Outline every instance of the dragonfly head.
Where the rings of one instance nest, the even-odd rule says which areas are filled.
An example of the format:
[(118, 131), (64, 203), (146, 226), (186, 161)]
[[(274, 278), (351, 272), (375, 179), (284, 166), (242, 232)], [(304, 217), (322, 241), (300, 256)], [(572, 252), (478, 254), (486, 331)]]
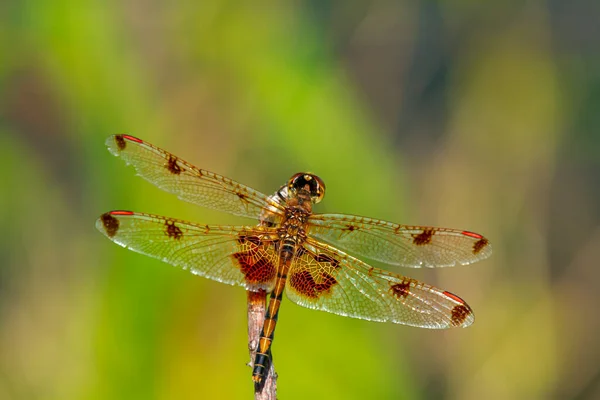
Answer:
[(315, 175), (307, 173), (297, 173), (289, 180), (287, 185), (288, 191), (292, 196), (304, 197), (309, 196), (312, 203), (317, 204), (323, 199), (325, 192), (325, 185), (321, 178)]

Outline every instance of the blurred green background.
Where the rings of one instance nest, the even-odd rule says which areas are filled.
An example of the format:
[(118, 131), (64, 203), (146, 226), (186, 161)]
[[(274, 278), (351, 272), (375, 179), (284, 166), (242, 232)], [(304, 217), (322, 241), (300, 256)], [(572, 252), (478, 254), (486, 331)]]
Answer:
[(105, 150), (105, 137), (119, 132), (138, 136), (202, 167), (270, 194), (297, 171), (311, 171), (323, 177), (329, 192), (316, 211), (359, 214), (404, 223), (467, 229), (485, 234), (494, 246), (493, 258), (471, 266), (439, 270), (395, 270), (464, 296), (476, 312), (476, 324), (465, 330), (435, 331), (355, 320), (306, 309), (284, 301), (273, 349), (281, 399), (382, 399), (600, 399), (600, 184), (600, 3), (596, 1), (349, 1), (240, 2), (236, 1), (3, 1), (0, 5), (0, 227), (0, 399), (163, 399), (252, 398), (246, 331), (246, 298), (243, 289), (209, 281), (114, 245), (94, 229), (95, 218), (110, 209), (132, 209), (208, 223), (254, 223), (181, 202), (133, 175), (134, 171)]

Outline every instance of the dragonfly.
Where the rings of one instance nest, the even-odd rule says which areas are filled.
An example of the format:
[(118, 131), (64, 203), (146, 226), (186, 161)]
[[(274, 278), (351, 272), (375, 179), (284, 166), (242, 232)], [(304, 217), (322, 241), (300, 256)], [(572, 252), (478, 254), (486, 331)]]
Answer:
[(138, 175), (160, 188), (187, 202), (239, 216), (257, 220), (258, 224), (243, 226), (209, 225), (138, 212), (118, 210), (102, 214), (96, 222), (97, 229), (114, 242), (128, 249), (188, 270), (197, 275), (228, 284), (244, 287), (248, 291), (269, 293), (269, 299), (254, 359), (252, 376), (256, 392), (261, 390), (271, 365), (271, 348), (284, 291), (289, 300), (303, 307), (371, 321), (389, 322), (423, 328), (440, 329), (470, 326), (474, 321), (474, 313), (468, 304), (457, 295), (408, 277), (371, 266), (363, 258), (394, 266), (415, 268), (445, 267), (470, 264), (489, 257), (492, 251), (490, 243), (484, 236), (470, 231), (432, 227), (403, 225), (355, 215), (313, 213), (313, 206), (323, 200), (326, 188), (322, 179), (311, 173), (297, 173), (270, 196), (221, 175), (199, 168), (164, 150), (131, 135), (116, 135), (108, 138), (106, 143), (110, 152), (134, 167)]

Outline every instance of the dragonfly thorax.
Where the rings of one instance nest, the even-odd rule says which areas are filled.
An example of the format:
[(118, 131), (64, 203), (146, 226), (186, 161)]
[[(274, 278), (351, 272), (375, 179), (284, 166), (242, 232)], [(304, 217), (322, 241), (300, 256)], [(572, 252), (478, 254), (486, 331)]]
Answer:
[(278, 233), (281, 240), (291, 240), (300, 245), (306, 237), (305, 226), (310, 216), (310, 212), (306, 211), (304, 207), (299, 205), (294, 207), (290, 207), (286, 214), (286, 218), (282, 223)]

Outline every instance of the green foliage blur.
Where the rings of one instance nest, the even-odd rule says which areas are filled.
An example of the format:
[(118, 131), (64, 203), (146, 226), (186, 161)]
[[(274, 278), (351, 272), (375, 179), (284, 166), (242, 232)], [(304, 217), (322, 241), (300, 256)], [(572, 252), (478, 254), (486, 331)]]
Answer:
[(483, 233), (495, 248), (491, 259), (470, 266), (438, 270), (392, 270), (449, 290), (465, 298), (476, 312), (476, 323), (466, 330), (434, 331), (350, 319), (302, 308), (284, 300), (273, 349), (280, 399), (497, 399), (600, 398), (600, 223), (600, 8), (595, 1), (444, 2), (440, 1), (295, 2), (34, 0), (30, 2), (9, 0), (0, 3), (0, 330), (0, 399), (250, 399), (252, 394), (246, 331), (246, 298), (243, 289), (212, 282), (116, 246), (93, 228), (99, 214), (114, 209), (129, 209), (214, 224), (255, 223), (183, 203), (135, 176), (133, 169), (108, 153), (103, 143), (109, 135), (128, 132), (197, 165), (271, 194), (295, 172), (312, 171), (324, 179), (329, 192), (315, 211), (359, 214), (406, 224), (444, 226)]

